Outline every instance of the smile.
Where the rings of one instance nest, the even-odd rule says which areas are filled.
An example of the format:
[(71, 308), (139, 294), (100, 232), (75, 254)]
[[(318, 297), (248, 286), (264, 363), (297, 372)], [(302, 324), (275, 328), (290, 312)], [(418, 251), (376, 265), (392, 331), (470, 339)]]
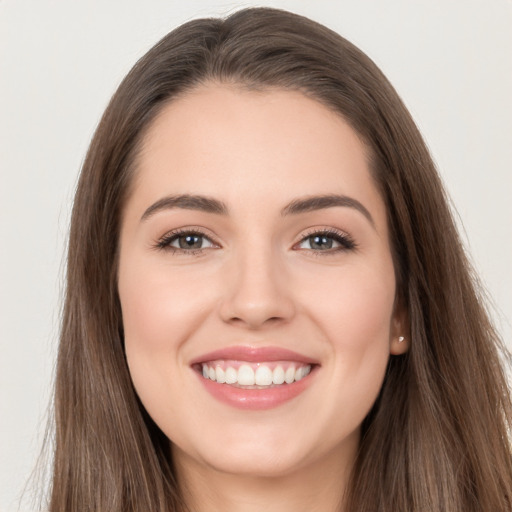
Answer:
[(205, 379), (209, 379), (218, 383), (236, 386), (242, 386), (252, 388), (264, 388), (288, 384), (299, 381), (308, 375), (311, 370), (312, 365), (288, 362), (270, 362), (254, 363), (234, 361), (215, 361), (202, 364), (202, 374)]
[(276, 347), (252, 347), (238, 346), (218, 350), (202, 356), (192, 361), (191, 365), (205, 390), (216, 400), (233, 407), (248, 410), (261, 410), (275, 408), (288, 402), (302, 394), (314, 382), (320, 366), (318, 361), (292, 351)]

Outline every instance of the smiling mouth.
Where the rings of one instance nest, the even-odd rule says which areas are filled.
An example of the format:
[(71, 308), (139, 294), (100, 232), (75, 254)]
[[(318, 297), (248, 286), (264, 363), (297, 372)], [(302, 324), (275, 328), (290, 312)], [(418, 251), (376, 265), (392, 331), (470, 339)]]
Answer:
[(254, 347), (247, 344), (222, 348), (198, 357), (189, 363), (206, 391), (217, 400), (232, 407), (244, 410), (261, 411), (278, 407), (297, 398), (313, 385), (317, 371), (321, 365), (318, 359), (278, 346), (270, 346)]
[(311, 372), (313, 365), (295, 362), (283, 361), (261, 362), (253, 362), (216, 360), (205, 362), (196, 365), (196, 369), (202, 374), (203, 378), (222, 384), (243, 389), (267, 389), (279, 386), (285, 386), (301, 380)]

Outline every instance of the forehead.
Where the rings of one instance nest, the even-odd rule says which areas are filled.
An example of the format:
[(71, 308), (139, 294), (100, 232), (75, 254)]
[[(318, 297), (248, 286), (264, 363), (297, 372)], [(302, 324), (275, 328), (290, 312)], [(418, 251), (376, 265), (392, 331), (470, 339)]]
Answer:
[(165, 106), (147, 131), (138, 160), (133, 192), (134, 198), (146, 203), (166, 194), (200, 194), (218, 197), (228, 204), (236, 205), (241, 199), (246, 205), (260, 203), (283, 205), (298, 196), (336, 193), (349, 195), (366, 204), (375, 217), (385, 216), (384, 205), (369, 171), (367, 148), (357, 134), (342, 117), (318, 102), (296, 91), (274, 90), (253, 91), (236, 87), (211, 84), (195, 89)]

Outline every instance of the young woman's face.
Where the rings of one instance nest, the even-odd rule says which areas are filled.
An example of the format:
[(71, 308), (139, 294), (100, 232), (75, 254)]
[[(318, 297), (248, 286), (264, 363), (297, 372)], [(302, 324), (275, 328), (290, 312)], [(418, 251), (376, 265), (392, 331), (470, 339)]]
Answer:
[(119, 291), (123, 315), (126, 353), (133, 382), (145, 409), (173, 444), (173, 454), (178, 464), (253, 475), (282, 475), (311, 465), (352, 460), (358, 444), (360, 425), (379, 393), (390, 353), (404, 352), (407, 343), (397, 343), (402, 327), (395, 309), (395, 279), (384, 204), (371, 177), (363, 144), (344, 120), (319, 103), (295, 92), (277, 90), (258, 92), (214, 85), (200, 87), (165, 107), (148, 132), (139, 159), (132, 192), (125, 207), (120, 242)]

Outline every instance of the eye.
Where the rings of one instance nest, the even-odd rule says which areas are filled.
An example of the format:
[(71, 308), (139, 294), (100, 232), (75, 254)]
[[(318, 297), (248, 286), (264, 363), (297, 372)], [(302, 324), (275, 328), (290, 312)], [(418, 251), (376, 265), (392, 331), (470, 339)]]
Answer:
[(166, 249), (178, 252), (187, 252), (193, 254), (204, 249), (207, 249), (217, 247), (217, 245), (213, 243), (211, 239), (201, 232), (189, 230), (190, 231), (183, 230), (168, 233), (157, 242), (156, 247), (160, 249)]
[(170, 241), (169, 246), (178, 248), (186, 250), (193, 249), (201, 249), (207, 247), (212, 247), (213, 245), (206, 237), (200, 234), (191, 233), (189, 234), (182, 234), (174, 237), (172, 241)]
[(337, 231), (317, 231), (309, 234), (301, 240), (296, 247), (299, 249), (303, 249), (318, 252), (330, 252), (328, 253), (354, 249), (356, 246), (355, 242), (347, 234)]

